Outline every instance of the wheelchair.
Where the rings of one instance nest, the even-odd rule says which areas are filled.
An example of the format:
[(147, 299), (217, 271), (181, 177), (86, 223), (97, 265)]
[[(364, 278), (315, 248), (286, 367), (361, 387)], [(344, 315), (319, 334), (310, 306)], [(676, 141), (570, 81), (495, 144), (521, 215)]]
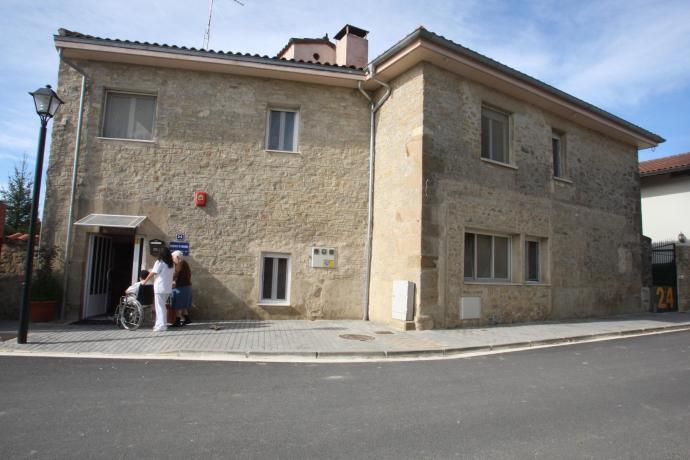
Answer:
[(117, 305), (113, 319), (117, 326), (130, 330), (136, 330), (141, 326), (144, 320), (145, 310), (150, 308), (154, 300), (154, 293), (152, 285), (140, 285), (136, 299), (132, 296), (122, 296), (118, 305)]

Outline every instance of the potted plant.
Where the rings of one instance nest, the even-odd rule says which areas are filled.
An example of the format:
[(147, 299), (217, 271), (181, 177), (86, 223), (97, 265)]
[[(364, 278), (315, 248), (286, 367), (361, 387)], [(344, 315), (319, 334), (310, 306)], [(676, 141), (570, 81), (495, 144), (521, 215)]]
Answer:
[(32, 280), (30, 292), (30, 321), (35, 322), (42, 322), (53, 321), (58, 301), (59, 293), (59, 282), (53, 271), (55, 261), (58, 255), (57, 249), (52, 247), (43, 247), (38, 250), (36, 261), (36, 269)]

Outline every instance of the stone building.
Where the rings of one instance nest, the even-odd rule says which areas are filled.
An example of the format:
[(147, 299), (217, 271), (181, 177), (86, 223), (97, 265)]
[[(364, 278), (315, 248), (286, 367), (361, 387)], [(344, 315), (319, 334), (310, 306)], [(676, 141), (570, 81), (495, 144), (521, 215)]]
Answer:
[(292, 39), (276, 58), (99, 38), (62, 30), (54, 39), (61, 56), (58, 93), (66, 103), (54, 121), (42, 241), (67, 248), (65, 317), (74, 318), (105, 314), (139, 268), (153, 264), (152, 246), (161, 242), (189, 249), (197, 317), (216, 319), (274, 318), (365, 318), (406, 328), (439, 328), (641, 311), (640, 198), (637, 150), (663, 143), (663, 138), (420, 27), (367, 65), (367, 31), (348, 25), (330, 39)]

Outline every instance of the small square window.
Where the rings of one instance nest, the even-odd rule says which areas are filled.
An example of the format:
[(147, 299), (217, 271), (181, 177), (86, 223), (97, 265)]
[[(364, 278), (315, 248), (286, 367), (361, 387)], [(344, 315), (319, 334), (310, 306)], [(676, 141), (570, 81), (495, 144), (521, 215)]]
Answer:
[(563, 136), (553, 130), (551, 138), (552, 149), (553, 169), (553, 176), (556, 177), (561, 178), (565, 176), (564, 165)]
[(102, 136), (107, 138), (145, 140), (152, 140), (155, 122), (156, 106), (156, 96), (113, 92), (108, 91), (106, 95), (106, 104)]
[(298, 126), (299, 112), (294, 110), (274, 109), (269, 110), (267, 136), (267, 150), (283, 151), (290, 152), (296, 152), (298, 143)]
[(290, 256), (285, 254), (266, 253), (262, 255), (261, 290), (261, 297), (260, 301), (263, 303), (284, 303), (289, 302), (290, 268)]
[(490, 109), (486, 107), (482, 107), (481, 122), (481, 157), (503, 163), (509, 163), (509, 150), (508, 145), (509, 137), (508, 120), (509, 118), (507, 114)]

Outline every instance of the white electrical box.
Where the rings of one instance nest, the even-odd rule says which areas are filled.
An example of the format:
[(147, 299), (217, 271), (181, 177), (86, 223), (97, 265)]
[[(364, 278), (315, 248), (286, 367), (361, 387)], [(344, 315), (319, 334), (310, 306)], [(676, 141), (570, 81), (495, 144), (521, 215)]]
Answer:
[(481, 297), (460, 297), (460, 320), (473, 319), (481, 319)]
[(336, 266), (336, 248), (318, 247), (311, 247), (311, 268), (325, 268), (334, 269)]
[(406, 321), (412, 321), (414, 313), (414, 290), (415, 286), (413, 282), (408, 281), (396, 280), (393, 284), (392, 309), (392, 318), (397, 320)]

